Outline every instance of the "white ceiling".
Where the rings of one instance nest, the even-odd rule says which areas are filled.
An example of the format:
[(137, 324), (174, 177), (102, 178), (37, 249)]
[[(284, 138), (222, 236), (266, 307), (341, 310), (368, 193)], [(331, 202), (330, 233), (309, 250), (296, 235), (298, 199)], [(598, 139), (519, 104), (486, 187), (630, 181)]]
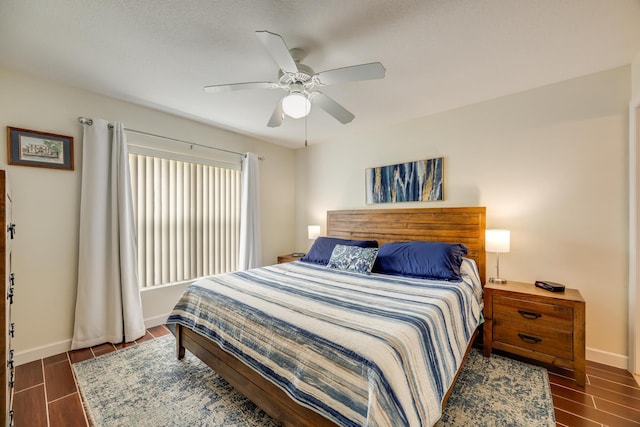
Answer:
[[(311, 145), (365, 130), (371, 130), (453, 108), (628, 64), (640, 50), (640, 0), (160, 0), (0, 0), (0, 66), (41, 76), (106, 95), (149, 106), (294, 148), (304, 145), (304, 119), (286, 119), (281, 127), (269, 129), (266, 125), (282, 92), (275, 90), (244, 91), (221, 94), (204, 94), (203, 86), (250, 81), (276, 81), (279, 69), (253, 32), (264, 29), (281, 35), (290, 48), (303, 48), (308, 54), (303, 62), (316, 72), (379, 60), (387, 70), (385, 79), (346, 83), (322, 88), (324, 92), (356, 115), (352, 123), (344, 125), (316, 107), (308, 118), (308, 140)], [(126, 122), (126, 117), (108, 118)]]

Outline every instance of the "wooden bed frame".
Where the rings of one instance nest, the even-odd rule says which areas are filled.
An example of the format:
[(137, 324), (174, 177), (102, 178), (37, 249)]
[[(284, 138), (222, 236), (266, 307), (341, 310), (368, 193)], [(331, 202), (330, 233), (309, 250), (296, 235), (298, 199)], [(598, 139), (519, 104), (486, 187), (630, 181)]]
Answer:
[[(465, 208), (433, 208), (348, 210), (327, 212), (327, 236), (354, 239), (375, 239), (381, 244), (392, 241), (409, 241), (418, 240), (463, 243), (469, 250), (468, 257), (474, 259), (477, 264), (482, 283), (485, 284), (485, 221), (486, 207), (467, 207)], [(336, 426), (333, 422), (316, 412), (291, 399), (285, 392), (238, 359), (220, 348), (218, 344), (190, 329), (176, 324), (176, 349), (178, 359), (184, 358), (186, 348), (203, 361), (235, 388), (268, 414), (286, 426)], [(466, 358), (478, 332), (476, 331), (465, 354)], [(445, 396), (443, 408), (453, 388), (453, 384)]]

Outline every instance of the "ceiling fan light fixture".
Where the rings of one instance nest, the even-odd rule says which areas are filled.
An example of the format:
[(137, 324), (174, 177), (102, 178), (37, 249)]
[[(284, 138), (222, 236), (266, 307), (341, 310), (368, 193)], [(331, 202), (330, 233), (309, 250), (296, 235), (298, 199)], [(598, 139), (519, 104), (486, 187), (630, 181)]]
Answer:
[(288, 116), (296, 119), (304, 117), (308, 115), (310, 111), (311, 105), (310, 101), (304, 94), (300, 93), (291, 93), (282, 99), (282, 109), (284, 113)]
[(256, 31), (256, 35), (280, 69), (277, 81), (236, 83), (207, 86), (203, 89), (208, 93), (220, 93), (239, 90), (250, 90), (267, 89), (286, 90), (287, 95), (279, 98), (266, 126), (273, 128), (281, 126), (286, 115), (292, 118), (302, 118), (308, 116), (313, 102), (314, 108), (322, 109), (342, 124), (350, 123), (355, 117), (351, 112), (316, 88), (340, 83), (363, 80), (381, 79), (385, 77), (386, 70), (380, 62), (374, 62), (333, 69), (315, 73), (311, 67), (301, 63), (305, 56), (305, 52), (297, 48), (289, 49), (281, 35), (265, 31)]

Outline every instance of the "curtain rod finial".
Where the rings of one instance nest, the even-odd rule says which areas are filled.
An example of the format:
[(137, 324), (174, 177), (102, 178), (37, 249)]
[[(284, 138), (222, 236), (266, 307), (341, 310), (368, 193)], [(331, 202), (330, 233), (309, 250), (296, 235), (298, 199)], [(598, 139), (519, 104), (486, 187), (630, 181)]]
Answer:
[(89, 118), (82, 117), (78, 117), (78, 121), (82, 124), (86, 124), (90, 126), (93, 124), (93, 120)]

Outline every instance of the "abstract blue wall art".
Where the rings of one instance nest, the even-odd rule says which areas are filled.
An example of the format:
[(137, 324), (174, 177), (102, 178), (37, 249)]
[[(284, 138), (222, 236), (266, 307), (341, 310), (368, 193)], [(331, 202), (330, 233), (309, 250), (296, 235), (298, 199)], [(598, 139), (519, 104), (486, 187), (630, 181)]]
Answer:
[(393, 165), (370, 168), (366, 170), (366, 204), (425, 201), (443, 201), (443, 158), (438, 158), (404, 163)]

